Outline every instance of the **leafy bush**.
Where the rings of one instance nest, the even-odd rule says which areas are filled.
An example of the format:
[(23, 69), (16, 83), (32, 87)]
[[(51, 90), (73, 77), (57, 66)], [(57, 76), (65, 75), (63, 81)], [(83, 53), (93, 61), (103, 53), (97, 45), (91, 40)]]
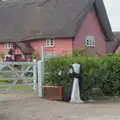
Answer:
[(73, 56), (77, 57), (80, 56), (87, 56), (87, 48), (82, 48), (84, 49), (77, 49), (73, 51)]
[(0, 59), (4, 59), (5, 55), (4, 52), (0, 52)]
[(108, 96), (115, 95), (120, 95), (120, 56), (118, 55), (109, 55), (107, 56), (102, 58), (88, 57), (78, 56), (80, 57), (58, 57), (50, 59), (48, 61), (45, 65), (45, 74), (46, 72), (45, 79), (45, 84), (52, 85), (64, 86), (66, 88), (65, 91), (68, 88), (71, 83), (71, 81), (70, 76), (66, 73), (68, 73), (68, 69), (72, 64), (73, 63), (78, 62), (76, 63), (81, 63), (83, 67), (84, 77), (84, 96), (85, 98), (103, 95), (110, 95)]
[(40, 56), (38, 52), (34, 51), (32, 54), (32, 59), (40, 60)]

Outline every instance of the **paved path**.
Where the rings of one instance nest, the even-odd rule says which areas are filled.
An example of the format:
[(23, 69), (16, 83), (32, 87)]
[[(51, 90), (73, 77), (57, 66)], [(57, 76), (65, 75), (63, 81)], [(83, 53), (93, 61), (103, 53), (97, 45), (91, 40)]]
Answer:
[(4, 95), (0, 95), (0, 120), (120, 120), (120, 103), (99, 104), (73, 104), (61, 102), (44, 100), (39, 98), (33, 98), (32, 95), (27, 94), (24, 94), (20, 95), (10, 95), (6, 96)]

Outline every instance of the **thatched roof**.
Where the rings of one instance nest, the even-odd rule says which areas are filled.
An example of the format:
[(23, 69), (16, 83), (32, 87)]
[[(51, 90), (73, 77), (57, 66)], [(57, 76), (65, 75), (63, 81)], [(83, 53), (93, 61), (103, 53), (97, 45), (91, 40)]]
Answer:
[(86, 16), (92, 7), (94, 7), (104, 33), (108, 41), (114, 40), (113, 39), (112, 32), (103, 2), (103, 0), (18, 0), (15, 2), (8, 1), (2, 2), (0, 2), (0, 42), (14, 42), (23, 41), (40, 38), (46, 38), (50, 37), (54, 38), (67, 37), (75, 37), (77, 33), (80, 28), (80, 26), (84, 21)]

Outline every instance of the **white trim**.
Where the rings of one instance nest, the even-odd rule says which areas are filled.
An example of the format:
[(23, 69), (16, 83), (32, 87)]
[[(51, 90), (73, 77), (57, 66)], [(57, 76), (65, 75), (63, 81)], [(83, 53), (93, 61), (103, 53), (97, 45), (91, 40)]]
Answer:
[[(94, 36), (87, 35), (89, 36), (86, 36), (85, 42), (86, 46), (91, 47), (95, 47), (95, 40)], [(90, 43), (93, 42), (93, 44)]]
[[(46, 47), (54, 47), (54, 38), (52, 38), (50, 39), (46, 39)], [(52, 40), (53, 40), (53, 45), (50, 44), (52, 44), (51, 41)]]
[(5, 49), (11, 49), (12, 47), (12, 43), (9, 42), (4, 44)]

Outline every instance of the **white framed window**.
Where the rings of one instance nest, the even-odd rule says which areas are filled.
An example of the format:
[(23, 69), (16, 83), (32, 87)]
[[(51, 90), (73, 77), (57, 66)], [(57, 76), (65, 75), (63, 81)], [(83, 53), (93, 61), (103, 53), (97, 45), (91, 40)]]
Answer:
[(5, 49), (11, 49), (12, 47), (12, 43), (5, 43)]
[(46, 47), (54, 47), (54, 39), (53, 38), (51, 39), (46, 39)]
[(86, 39), (85, 43), (86, 41), (86, 46), (93, 47), (95, 47), (95, 41), (94, 36), (86, 36)]

